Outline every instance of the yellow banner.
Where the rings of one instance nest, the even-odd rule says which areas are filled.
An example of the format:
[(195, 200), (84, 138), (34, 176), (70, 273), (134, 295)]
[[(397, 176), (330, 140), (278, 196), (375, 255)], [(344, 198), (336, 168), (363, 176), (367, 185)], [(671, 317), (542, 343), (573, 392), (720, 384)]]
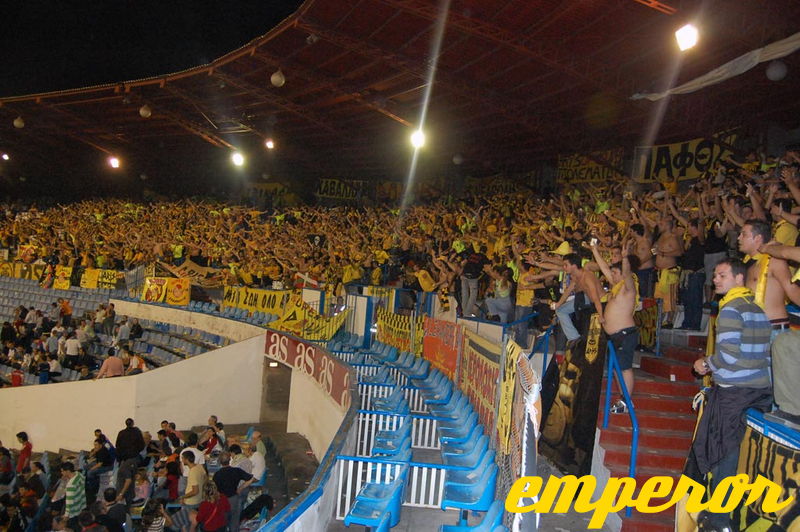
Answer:
[(323, 316), (303, 302), (301, 294), (295, 292), (290, 298), (285, 308), (283, 318), (270, 324), (271, 328), (291, 333), (307, 340), (326, 341), (331, 339), (341, 326), (349, 313), (349, 309), (333, 317)]
[(70, 280), (72, 273), (72, 267), (61, 266), (57, 265), (55, 271), (55, 278), (52, 287), (53, 289), (68, 290), (70, 287)]
[(285, 303), (292, 291), (286, 290), (276, 290), (256, 289), (245, 287), (233, 287), (227, 286), (224, 290), (223, 307), (229, 307), (246, 309), (251, 312), (259, 311), (283, 316)]
[(169, 278), (157, 277), (146, 277), (142, 293), (141, 300), (148, 302), (164, 302), (166, 295), (167, 281), (168, 283)]
[(593, 152), (588, 155), (576, 154), (558, 157), (557, 181), (564, 183), (599, 182), (604, 183), (621, 179), (622, 175), (611, 168), (623, 168), (624, 148), (618, 148)]
[(468, 330), (464, 330), (464, 344), (462, 352), (462, 360), (459, 381), (459, 388), (466, 394), (479, 416), (480, 423), (491, 430), (494, 425), (495, 409), (495, 395), (499, 370), (499, 364), (501, 352), (500, 346)]
[(103, 288), (112, 289), (116, 288), (117, 280), (118, 276), (118, 272), (114, 270), (103, 269), (99, 271), (97, 283), (97, 288)]
[(14, 278), (31, 279), (38, 281), (42, 276), (45, 270), (46, 266), (45, 264), (29, 264), (16, 262), (14, 265)]
[(100, 270), (96, 269), (86, 269), (83, 274), (80, 281), (80, 286), (83, 288), (88, 288), (93, 289), (97, 288), (98, 278)]
[[(699, 178), (707, 171), (711, 169), (719, 160), (733, 154), (730, 150), (711, 140), (702, 138), (671, 144), (636, 147), (634, 155), (633, 178), (640, 183), (682, 181)], [(729, 134), (724, 136), (719, 136), (720, 141), (728, 145), (735, 144), (737, 134)]]
[(7, 277), (14, 277), (14, 265), (9, 262), (2, 262), (0, 265), (0, 276)]
[(186, 306), (190, 303), (191, 282), (188, 278), (171, 278), (167, 281), (165, 299), (168, 305)]
[(392, 313), (383, 308), (379, 308), (377, 312), (377, 338), (382, 342), (398, 348), (399, 350), (413, 352), (416, 356), (421, 356), (423, 351), (424, 325), (424, 321), (423, 317), (418, 317), (415, 323), (415, 332), (413, 346), (411, 336), (412, 324), (411, 317)]
[(512, 410), (514, 395), (518, 359), (522, 352), (522, 348), (512, 340), (509, 340), (506, 346), (506, 354), (503, 377), (500, 385), (501, 389), (497, 423), (498, 441), (498, 450), (504, 454), (509, 454), (509, 438), (511, 430), (512, 418)]

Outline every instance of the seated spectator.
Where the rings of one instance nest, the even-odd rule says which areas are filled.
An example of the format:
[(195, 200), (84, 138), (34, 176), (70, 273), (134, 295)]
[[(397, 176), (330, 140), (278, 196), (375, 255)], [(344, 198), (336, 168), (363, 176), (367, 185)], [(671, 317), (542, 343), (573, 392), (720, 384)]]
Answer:
[(99, 372), (95, 377), (95, 380), (107, 377), (115, 377), (124, 375), (124, 364), (122, 360), (114, 355), (113, 348), (109, 348), (107, 359), (104, 360)]
[(205, 482), (203, 490), (203, 499), (199, 506), (195, 521), (200, 526), (204, 532), (213, 532), (220, 531), (225, 529), (229, 512), (231, 512), (231, 506), (228, 500), (224, 495), (220, 493), (214, 481), (209, 480)]
[(174, 524), (172, 519), (160, 501), (156, 499), (151, 499), (146, 503), (142, 513), (142, 530), (148, 532), (163, 532), (166, 527), (173, 528)]
[(143, 335), (143, 329), (139, 322), (139, 320), (133, 317), (129, 338), (132, 340), (136, 340), (140, 339)]
[(245, 443), (242, 446), (243, 453), (250, 461), (252, 465), (252, 469), (251, 473), (257, 481), (255, 482), (260, 482), (266, 469), (265, 458), (260, 452), (256, 452), (252, 444)]

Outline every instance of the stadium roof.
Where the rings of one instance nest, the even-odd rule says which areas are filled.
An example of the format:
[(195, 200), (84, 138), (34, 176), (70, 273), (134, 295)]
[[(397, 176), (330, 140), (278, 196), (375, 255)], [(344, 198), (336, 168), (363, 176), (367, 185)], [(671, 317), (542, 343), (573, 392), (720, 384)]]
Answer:
[[(659, 121), (660, 103), (630, 99), (634, 93), (663, 90), (677, 71), (673, 84), (681, 84), (749, 51), (790, 36), (798, 30), (800, 3), (795, 0), (750, 1), (595, 0), (451, 0), (440, 47), (436, 46), (437, 27), (445, 15), (440, 3), (422, 0), (307, 0), (296, 12), (262, 36), (206, 65), (155, 77), (45, 93), (0, 98), (0, 149), (17, 150), (32, 168), (44, 173), (87, 162), (100, 153), (116, 154), (153, 174), (169, 158), (173, 172), (185, 161), (206, 165), (236, 149), (255, 154), (264, 165), (279, 159), (285, 173), (299, 177), (397, 178), (406, 174), (410, 162), (409, 135), (418, 124), (433, 67), (435, 72), (424, 129), (430, 142), (424, 155), (434, 168), (446, 168), (459, 153), (466, 173), (526, 170), (536, 162), (562, 154), (639, 144), (650, 127), (658, 126), (657, 140), (705, 136), (732, 126), (760, 126), (770, 120), (796, 127), (799, 110), (795, 79), (800, 67), (797, 53), (784, 58), (789, 74), (783, 81), (768, 81), (763, 65), (723, 83), (671, 99)], [(675, 45), (673, 31), (692, 20), (702, 29), (699, 46), (681, 54)], [(280, 69), (286, 81), (282, 87), (271, 84), (271, 76)], [(262, 143), (271, 137), (277, 148), (267, 155)], [(16, 129), (11, 122), (21, 116), (26, 127)], [(146, 119), (138, 111), (146, 104), (152, 113)]]

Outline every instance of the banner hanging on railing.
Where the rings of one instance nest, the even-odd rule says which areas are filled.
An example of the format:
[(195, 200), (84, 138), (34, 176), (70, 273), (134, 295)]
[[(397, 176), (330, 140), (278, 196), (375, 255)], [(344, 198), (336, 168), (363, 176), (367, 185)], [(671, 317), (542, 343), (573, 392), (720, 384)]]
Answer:
[(460, 326), (454, 323), (428, 317), (424, 317), (423, 326), (424, 333), (423, 346), (423, 357), (430, 362), (431, 366), (438, 369), (450, 379), (454, 381), (458, 362), (459, 349), (463, 341)]
[(398, 348), (399, 350), (413, 352), (416, 356), (421, 356), (423, 351), (423, 341), (424, 333), (422, 316), (413, 321), (414, 331), (412, 340), (412, 320), (410, 316), (406, 316), (393, 313), (385, 309), (379, 308), (377, 311), (377, 337), (379, 341)]
[(244, 309), (253, 312), (263, 312), (283, 316), (284, 308), (291, 291), (287, 290), (275, 290), (257, 289), (245, 287), (233, 287), (229, 286), (224, 289), (223, 307), (231, 307)]
[(191, 286), (191, 281), (188, 279), (168, 278), (162, 277), (147, 277), (144, 284), (141, 297), (143, 301), (154, 303), (159, 302), (165, 302), (171, 305), (182, 306), (188, 305), (190, 296)]
[(498, 409), (497, 430), (497, 443), (498, 451), (504, 454), (509, 454), (509, 438), (512, 421), (512, 412), (518, 360), (523, 350), (515, 341), (509, 340), (506, 345), (505, 359), (503, 375), (500, 385), (500, 400)]
[(45, 270), (46, 265), (42, 263), (31, 264), (16, 262), (14, 265), (14, 277), (22, 279), (30, 279), (38, 281), (40, 280)]
[(289, 332), (307, 340), (320, 341), (328, 341), (334, 336), (349, 315), (350, 309), (331, 317), (321, 315), (302, 300), (302, 294), (295, 293), (290, 296), (285, 307), (283, 317), (279, 320), (271, 323), (270, 327), (274, 329)]
[(594, 182), (606, 184), (610, 182), (622, 179), (622, 175), (616, 170), (623, 167), (624, 151), (623, 147), (601, 151), (596, 151), (586, 155), (580, 154), (573, 154), (565, 156), (559, 155), (558, 159), (557, 180), (562, 183), (575, 183)]
[(376, 286), (365, 286), (363, 289), (363, 295), (374, 297), (380, 300), (388, 311), (394, 311), (396, 304), (396, 289), (392, 287)]
[(579, 331), (586, 331), (575, 345), (567, 350), (557, 378), (559, 382), (554, 386), (543, 385), (557, 390), (555, 397), (545, 416), (539, 450), (556, 463), (563, 471), (580, 476), (590, 473), (597, 421), (599, 401), (605, 364), (606, 343), (598, 315), (594, 313), (577, 312), (575, 323)]
[(465, 329), (459, 383), (459, 387), (467, 396), (478, 413), (480, 422), (487, 428), (494, 427), (494, 409), (496, 387), (498, 383), (501, 352), (501, 347), (497, 344), (489, 341)]
[(115, 270), (99, 269), (86, 269), (81, 276), (80, 286), (84, 288), (94, 289), (103, 288), (112, 289), (116, 288), (119, 274)]
[(9, 262), (2, 262), (0, 265), (0, 276), (7, 277), (14, 277), (14, 267), (13, 263)]
[(64, 290), (69, 290), (71, 285), (70, 279), (71, 279), (73, 268), (71, 267), (58, 265), (55, 269), (55, 275), (52, 286), (53, 289)]
[(644, 348), (654, 351), (657, 344), (658, 327), (660, 322), (658, 300), (651, 298), (643, 298), (641, 301), (642, 308), (634, 313), (634, 321), (639, 330), (640, 339), (639, 344)]

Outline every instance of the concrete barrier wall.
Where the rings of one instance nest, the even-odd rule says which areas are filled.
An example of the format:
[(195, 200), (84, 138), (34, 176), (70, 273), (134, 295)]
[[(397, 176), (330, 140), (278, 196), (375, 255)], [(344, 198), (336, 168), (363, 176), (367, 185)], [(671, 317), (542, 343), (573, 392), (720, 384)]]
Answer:
[(111, 302), (115, 304), (115, 309), (118, 315), (128, 316), (159, 321), (172, 324), (192, 327), (215, 334), (230, 338), (235, 341), (241, 341), (257, 335), (261, 335), (265, 332), (264, 328), (242, 322), (208, 314), (192, 312), (178, 308), (174, 308), (129, 301), (112, 299)]
[(292, 371), (287, 427), (287, 432), (296, 432), (302, 434), (309, 442), (316, 458), (321, 461), (331, 442), (339, 429), (346, 413), (337, 403), (318, 386), (314, 379), (303, 372), (296, 369)]
[(260, 336), (193, 357), (185, 361), (149, 371), (137, 376), (0, 389), (0, 439), (7, 445), (16, 446), (15, 434), (20, 431), (27, 431), (36, 451), (56, 451), (60, 448), (77, 450), (90, 448), (94, 428), (100, 428), (113, 440), (127, 417), (133, 417), (142, 430), (157, 430), (162, 419), (174, 420), (179, 427), (204, 424), (210, 414), (215, 414), (226, 423), (244, 423), (258, 420), (260, 416), (265, 360), (263, 352), (264, 336)]

